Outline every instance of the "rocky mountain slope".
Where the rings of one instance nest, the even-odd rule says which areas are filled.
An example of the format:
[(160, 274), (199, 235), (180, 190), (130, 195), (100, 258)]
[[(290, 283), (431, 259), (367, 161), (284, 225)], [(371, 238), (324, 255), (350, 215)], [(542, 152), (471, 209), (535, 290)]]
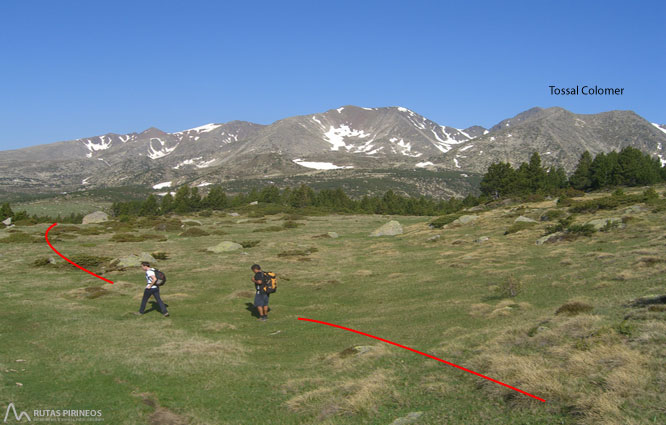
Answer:
[(478, 126), (461, 129), (438, 124), (406, 108), (400, 107), (368, 108), (345, 106), (322, 113), (285, 118), (267, 126), (241, 121), (205, 125), (171, 134), (152, 127), (140, 133), (109, 134), (11, 151), (0, 152), (0, 191), (49, 191), (140, 184), (161, 190), (181, 184), (204, 185), (240, 179), (254, 179), (326, 173), (337, 169), (336, 178), (357, 174), (362, 171), (388, 169), (408, 169), (449, 170), (463, 178), (472, 173), (483, 173), (490, 163), (500, 160), (517, 164), (526, 160), (533, 151), (539, 152), (545, 164), (560, 165), (571, 171), (584, 149), (594, 154), (630, 145), (666, 159), (666, 126), (650, 123), (631, 111), (615, 111), (586, 115), (575, 114), (560, 108), (534, 108), (502, 121), (488, 130)]

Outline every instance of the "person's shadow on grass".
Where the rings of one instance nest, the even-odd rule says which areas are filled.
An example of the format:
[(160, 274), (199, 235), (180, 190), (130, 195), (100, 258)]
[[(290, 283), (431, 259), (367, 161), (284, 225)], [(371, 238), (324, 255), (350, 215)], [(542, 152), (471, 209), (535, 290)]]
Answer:
[[(144, 314), (146, 314), (152, 311), (157, 311), (161, 313), (160, 309), (159, 308), (159, 304), (155, 301), (150, 301), (150, 308), (149, 308), (146, 310), (145, 310)], [(165, 303), (164, 302), (165, 308), (168, 308), (169, 304)]]
[(259, 318), (260, 318), (259, 312), (258, 311), (252, 302), (247, 302), (246, 305), (246, 310), (250, 312), (251, 312), (252, 317)]

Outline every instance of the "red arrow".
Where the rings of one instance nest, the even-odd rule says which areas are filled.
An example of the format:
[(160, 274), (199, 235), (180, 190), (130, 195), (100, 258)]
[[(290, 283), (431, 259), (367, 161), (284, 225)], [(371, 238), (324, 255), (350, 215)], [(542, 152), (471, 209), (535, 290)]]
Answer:
[(45, 238), (48, 245), (55, 253), (68, 262), (74, 266), (94, 276), (111, 284), (115, 283), (111, 281), (92, 272), (84, 268), (67, 258), (55, 249), (50, 242), (48, 238), (48, 232), (59, 223), (54, 223), (45, 231)]

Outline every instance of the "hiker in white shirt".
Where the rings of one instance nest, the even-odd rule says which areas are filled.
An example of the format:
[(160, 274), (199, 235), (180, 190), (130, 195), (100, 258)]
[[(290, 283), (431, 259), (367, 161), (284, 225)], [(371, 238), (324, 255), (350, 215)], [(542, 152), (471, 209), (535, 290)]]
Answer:
[(157, 280), (154, 267), (153, 269), (148, 262), (142, 262), (141, 267), (145, 271), (146, 285), (143, 296), (139, 312), (137, 313), (140, 315), (144, 314), (145, 309), (148, 299), (152, 296), (155, 298), (164, 317), (168, 317), (169, 315), (165, 305), (161, 299), (159, 291), (159, 286), (156, 284)]

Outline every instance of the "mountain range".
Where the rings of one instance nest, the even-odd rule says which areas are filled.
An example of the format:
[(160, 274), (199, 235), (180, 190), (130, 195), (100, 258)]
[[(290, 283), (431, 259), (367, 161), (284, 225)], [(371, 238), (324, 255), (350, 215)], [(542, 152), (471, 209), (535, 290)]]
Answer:
[[(182, 184), (197, 186), (251, 179), (267, 180), (304, 175), (314, 178), (343, 179), (380, 170), (420, 170), (457, 176), (461, 179), (484, 173), (490, 164), (497, 161), (511, 162), (514, 166), (528, 159), (532, 152), (539, 152), (545, 165), (561, 166), (571, 173), (584, 150), (594, 154), (632, 146), (666, 161), (666, 125), (651, 123), (631, 111), (612, 111), (595, 114), (576, 114), (558, 107), (529, 109), (488, 129), (478, 126), (461, 129), (439, 124), (403, 107), (366, 108), (354, 106), (345, 106), (320, 113), (286, 118), (267, 125), (241, 121), (205, 125), (171, 134), (152, 127), (140, 133), (103, 135), (0, 152), (0, 192), (50, 192), (130, 185), (143, 185), (162, 192)], [(422, 194), (443, 194), (426, 185), (416, 191)], [(461, 194), (449, 189), (448, 195)]]

